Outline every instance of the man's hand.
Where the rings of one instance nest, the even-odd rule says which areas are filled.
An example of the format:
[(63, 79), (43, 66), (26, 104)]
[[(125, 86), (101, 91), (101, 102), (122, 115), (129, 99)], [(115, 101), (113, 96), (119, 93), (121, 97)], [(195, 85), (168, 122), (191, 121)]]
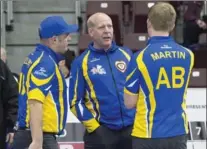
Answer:
[(33, 142), (32, 142), (29, 147), (28, 149), (42, 149), (42, 144), (37, 143)]
[(59, 68), (63, 74), (65, 78), (66, 77), (69, 75), (69, 71), (65, 64), (65, 60), (63, 60), (59, 62)]
[(207, 24), (203, 21), (199, 19), (199, 20), (196, 21), (197, 24), (200, 28), (205, 29), (207, 28)]
[(8, 143), (9, 147), (12, 146), (13, 141), (14, 133), (8, 133), (6, 137), (6, 142)]

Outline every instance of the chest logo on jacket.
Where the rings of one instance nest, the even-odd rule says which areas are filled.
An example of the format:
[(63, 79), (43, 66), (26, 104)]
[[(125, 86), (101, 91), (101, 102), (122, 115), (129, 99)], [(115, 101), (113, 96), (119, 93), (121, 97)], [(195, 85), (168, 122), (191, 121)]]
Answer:
[(100, 65), (96, 65), (96, 67), (93, 67), (91, 70), (91, 71), (93, 75), (98, 74), (102, 75), (105, 74), (106, 74), (106, 72), (104, 68)]
[(123, 73), (126, 71), (126, 63), (123, 61), (116, 61), (115, 64), (116, 68)]

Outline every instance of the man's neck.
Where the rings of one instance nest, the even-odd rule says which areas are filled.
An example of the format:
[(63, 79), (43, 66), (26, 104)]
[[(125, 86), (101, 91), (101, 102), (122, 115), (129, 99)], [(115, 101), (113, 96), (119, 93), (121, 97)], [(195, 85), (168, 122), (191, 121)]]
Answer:
[(47, 46), (48, 47), (53, 51), (56, 53), (58, 53), (58, 51), (54, 48), (46, 41), (42, 40), (40, 43), (43, 45)]
[(93, 47), (96, 49), (104, 49), (104, 51), (107, 51), (111, 46), (111, 45), (107, 47), (102, 47), (98, 45), (95, 43), (94, 43)]
[(169, 35), (169, 33), (168, 32), (158, 31), (152, 31), (150, 35), (150, 37), (157, 36), (163, 36), (168, 37)]

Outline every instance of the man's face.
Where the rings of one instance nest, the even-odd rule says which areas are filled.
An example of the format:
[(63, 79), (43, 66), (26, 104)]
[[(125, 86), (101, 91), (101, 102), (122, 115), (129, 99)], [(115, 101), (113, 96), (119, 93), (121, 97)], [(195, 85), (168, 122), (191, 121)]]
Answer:
[(5, 49), (1, 48), (0, 49), (1, 51), (0, 52), (1, 56), (0, 54), (1, 57), (0, 57), (3, 62), (6, 63), (7, 59), (7, 55)]
[(68, 34), (64, 34), (59, 36), (56, 38), (56, 45), (58, 52), (63, 54), (64, 53), (68, 50), (69, 41), (71, 40), (71, 36)]
[(100, 16), (100, 18), (98, 18), (95, 22), (95, 26), (89, 29), (89, 33), (90, 35), (93, 39), (95, 44), (99, 46), (101, 48), (110, 47), (113, 39), (113, 27), (112, 22), (110, 18), (105, 16)]

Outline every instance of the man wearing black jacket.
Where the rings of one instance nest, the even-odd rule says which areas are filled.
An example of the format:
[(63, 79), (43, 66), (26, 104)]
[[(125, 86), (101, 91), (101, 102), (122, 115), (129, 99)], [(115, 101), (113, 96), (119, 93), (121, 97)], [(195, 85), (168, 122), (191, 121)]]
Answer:
[[(7, 53), (5, 49), (6, 48), (1, 47), (0, 51), (1, 49), (1, 60), (5, 63), (7, 63)], [(13, 75), (17, 83), (18, 83), (19, 77), (20, 76), (16, 73), (12, 72)]]
[(13, 140), (13, 128), (15, 123), (17, 119), (18, 102), (17, 98), (18, 94), (18, 90), (17, 83), (14, 78), (13, 75), (5, 63), (1, 60), (0, 61), (0, 149), (5, 149), (6, 147), (6, 142), (7, 140), (8, 144), (11, 144)]

